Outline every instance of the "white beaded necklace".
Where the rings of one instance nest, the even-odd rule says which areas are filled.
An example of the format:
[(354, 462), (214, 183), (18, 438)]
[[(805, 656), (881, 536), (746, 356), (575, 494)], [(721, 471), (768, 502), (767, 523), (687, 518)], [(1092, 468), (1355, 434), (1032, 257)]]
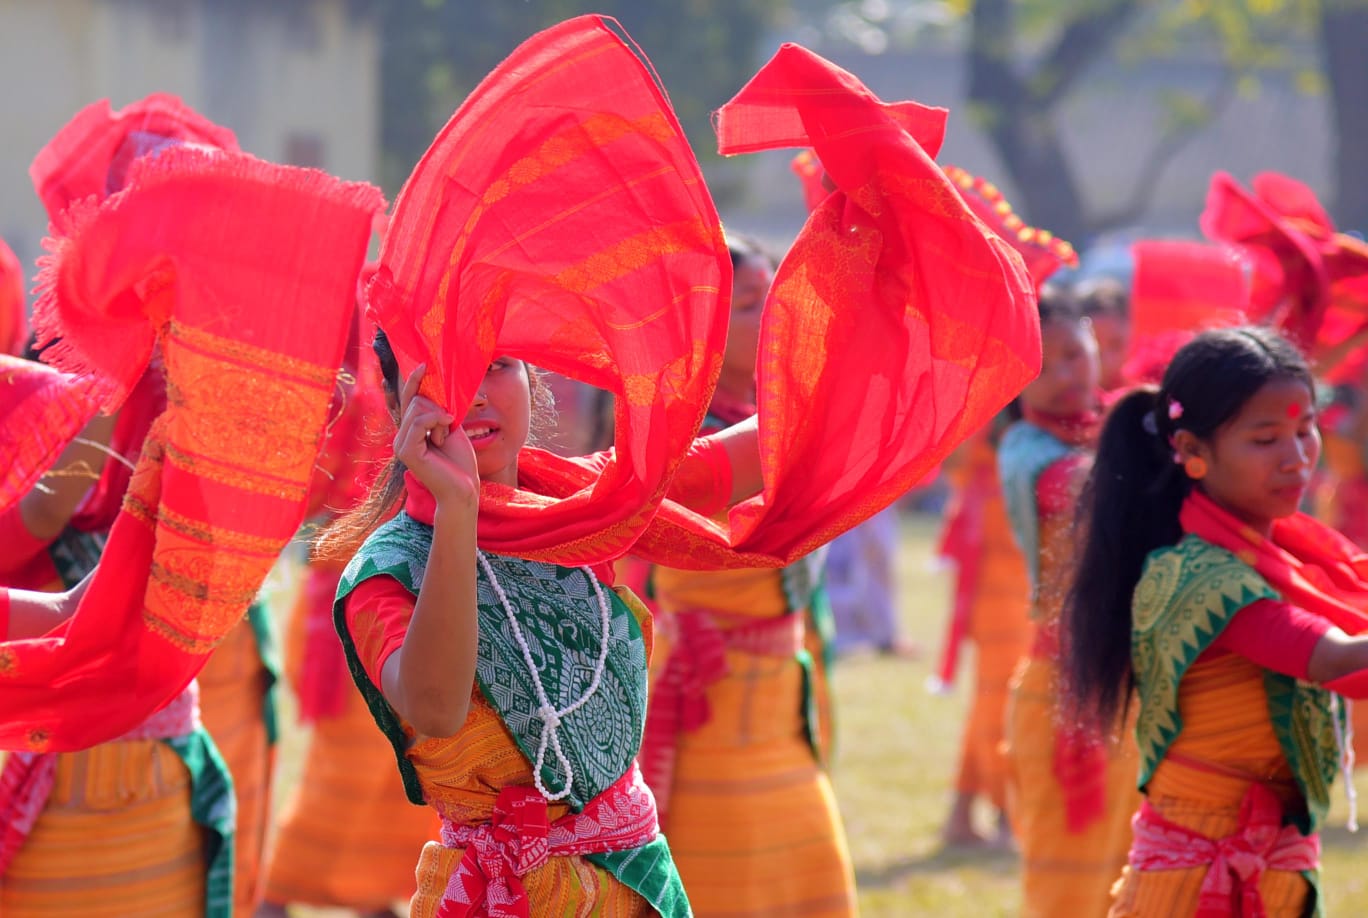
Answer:
[[(548, 802), (562, 799), (571, 793), (574, 776), (572, 766), (561, 745), (558, 734), (561, 721), (588, 702), (597, 692), (606, 668), (611, 626), (611, 606), (598, 579), (589, 568), (579, 568), (586, 574), (594, 588), (599, 604), (602, 629), (600, 650), (589, 687), (581, 697), (564, 709), (558, 710), (551, 704), (540, 678), (527, 641), (520, 627), (513, 607), (497, 578), (484, 552), (477, 550), (477, 557), (481, 566), (509, 620), (514, 637), (520, 648), (535, 690), (539, 707), (535, 714), (543, 723), (533, 770), (535, 786)], [(565, 783), (561, 790), (553, 794), (547, 790), (542, 781), (542, 772), (548, 744), (565, 774)]]

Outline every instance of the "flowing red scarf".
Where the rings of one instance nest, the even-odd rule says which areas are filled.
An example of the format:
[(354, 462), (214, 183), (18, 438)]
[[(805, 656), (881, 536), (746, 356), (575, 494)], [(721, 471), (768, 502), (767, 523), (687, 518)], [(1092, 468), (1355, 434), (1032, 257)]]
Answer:
[(1229, 551), (1254, 570), (1288, 602), (1324, 618), (1351, 635), (1368, 629), (1368, 555), (1341, 534), (1302, 512), (1273, 522), (1271, 537), (1265, 537), (1222, 508), (1195, 488), (1181, 507), (1180, 521), (1183, 531)]
[(1040, 348), (1033, 287), (1018, 255), (977, 222), (917, 137), (908, 119), (943, 124), (944, 112), (910, 104), (887, 106), (847, 73), (801, 47), (786, 45), (718, 115), (720, 150), (732, 154), (789, 146), (812, 146), (836, 188), (812, 214), (777, 274), (763, 315), (757, 377), (764, 490), (718, 522), (663, 499), (711, 399), (725, 338), (731, 268), (716, 213), (692, 153), (653, 75), (606, 19), (582, 16), (526, 41), (476, 89), (439, 135), (401, 192), (369, 297), (406, 373), (426, 362), (425, 393), (446, 406), (467, 406), (493, 353), (507, 354), (608, 390), (616, 396), (615, 449), (602, 468), (527, 448), (520, 459), (520, 489), (485, 484), (479, 520), (479, 544), (489, 550), (565, 564), (595, 563), (633, 552), (672, 567), (773, 566), (791, 562), (876, 512), (910, 488), (1039, 372)]
[(173, 699), (199, 671), (218, 642), (241, 619), (271, 567), (301, 521), (354, 305), (354, 286), (381, 194), (370, 186), (344, 184), (322, 173), (272, 165), (241, 154), (211, 154), (185, 147), (134, 164), (128, 188), (99, 205), (72, 208), (59, 223), (34, 322), (42, 335), (61, 338), (46, 355), (68, 369), (90, 373), (103, 410), (116, 408), (144, 372), (158, 343), (166, 368), (168, 409), (154, 424), (97, 571), (72, 619), (40, 639), (0, 643), (0, 749), (56, 752), (82, 749), (119, 736)]

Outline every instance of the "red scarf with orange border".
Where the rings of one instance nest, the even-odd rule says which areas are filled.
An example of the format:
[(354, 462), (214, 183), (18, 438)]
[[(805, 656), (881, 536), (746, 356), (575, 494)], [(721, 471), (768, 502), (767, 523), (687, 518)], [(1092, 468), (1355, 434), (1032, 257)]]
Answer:
[(1019, 256), (975, 219), (919, 138), (936, 143), (945, 112), (911, 104), (886, 105), (846, 72), (800, 47), (787, 44), (717, 116), (723, 154), (811, 145), (837, 190), (818, 205), (775, 276), (762, 323), (757, 377), (764, 490), (718, 522), (664, 499), (671, 480), (699, 428), (720, 368), (731, 270), (718, 219), (692, 153), (652, 73), (607, 19), (582, 16), (528, 39), (476, 89), (439, 135), (401, 192), (368, 298), (406, 373), (426, 362), (425, 393), (445, 406), (468, 406), (491, 355), (503, 353), (606, 389), (616, 396), (615, 448), (606, 464), (594, 466), (527, 448), (520, 458), (520, 488), (483, 485), (478, 542), (487, 550), (564, 564), (597, 563), (632, 552), (673, 568), (778, 566), (803, 556), (904, 494), (1039, 371), (1040, 347), (1033, 286)]
[(210, 154), (187, 147), (134, 163), (128, 188), (99, 205), (74, 207), (61, 219), (34, 320), (41, 334), (61, 337), (45, 357), (87, 375), (103, 410), (116, 409), (143, 374), (157, 345), (166, 368), (168, 409), (154, 424), (100, 563), (72, 619), (40, 639), (0, 643), (0, 749), (58, 752), (87, 748), (123, 734), (182, 692), (229, 629), (240, 621), (278, 555), (298, 528), (326, 424), (373, 212), (384, 202), (372, 186), (344, 184), (322, 173), (270, 164), (242, 154)]

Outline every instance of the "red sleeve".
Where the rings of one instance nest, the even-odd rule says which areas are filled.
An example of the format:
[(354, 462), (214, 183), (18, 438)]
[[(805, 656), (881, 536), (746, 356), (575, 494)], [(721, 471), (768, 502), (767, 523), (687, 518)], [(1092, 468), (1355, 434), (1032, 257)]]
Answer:
[(714, 517), (730, 506), (733, 486), (733, 477), (730, 459), (722, 442), (715, 437), (701, 437), (694, 440), (671, 482), (667, 495), (670, 499), (706, 516)]
[(1332, 626), (1326, 619), (1284, 602), (1265, 599), (1255, 602), (1239, 610), (1206, 652), (1223, 651), (1236, 653), (1267, 669), (1300, 679), (1305, 679), (1311, 654), (1316, 645)]
[(376, 688), (382, 687), (381, 674), (390, 655), (402, 646), (416, 603), (415, 597), (393, 578), (386, 576), (376, 576), (363, 581), (345, 598), (344, 609), (347, 626), (363, 667)]
[(22, 519), (20, 505), (16, 502), (12, 507), (0, 513), (0, 573), (9, 574), (23, 570), (36, 557), (47, 549), (48, 543), (36, 538), (28, 529)]
[(1081, 469), (1087, 461), (1086, 455), (1079, 452), (1073, 452), (1048, 466), (1039, 476), (1036, 485), (1037, 507), (1041, 518), (1072, 512), (1078, 496), (1077, 489)]

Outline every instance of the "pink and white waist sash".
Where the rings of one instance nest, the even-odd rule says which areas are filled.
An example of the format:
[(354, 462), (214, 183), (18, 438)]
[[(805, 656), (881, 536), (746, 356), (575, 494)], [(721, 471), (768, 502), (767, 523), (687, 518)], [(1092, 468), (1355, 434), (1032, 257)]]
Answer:
[(579, 811), (549, 822), (547, 800), (532, 786), (505, 787), (500, 791), (490, 821), (476, 825), (457, 825), (443, 819), (441, 845), (465, 851), (451, 878), (436, 913), (437, 918), (530, 918), (530, 904), (520, 878), (553, 858), (626, 850), (650, 843), (659, 833), (655, 801), (635, 762), (627, 772)]
[(1265, 870), (1302, 871), (1315, 869), (1319, 866), (1320, 837), (1303, 835), (1293, 826), (1282, 826), (1282, 803), (1265, 785), (1252, 783), (1241, 804), (1239, 826), (1235, 832), (1221, 839), (1211, 839), (1165, 818), (1145, 800), (1132, 821), (1133, 839), (1128, 863), (1136, 871), (1148, 871), (1209, 867), (1200, 890), (1196, 918), (1263, 918), (1265, 911), (1258, 884)]
[[(54, 784), (58, 754), (51, 753), (14, 752), (9, 755), (0, 774), (0, 878), (5, 875), (9, 865), (31, 832), (51, 793)], [(128, 740), (166, 739), (190, 734), (200, 727), (199, 686), (193, 681), (180, 695), (141, 724), (112, 742)]]

